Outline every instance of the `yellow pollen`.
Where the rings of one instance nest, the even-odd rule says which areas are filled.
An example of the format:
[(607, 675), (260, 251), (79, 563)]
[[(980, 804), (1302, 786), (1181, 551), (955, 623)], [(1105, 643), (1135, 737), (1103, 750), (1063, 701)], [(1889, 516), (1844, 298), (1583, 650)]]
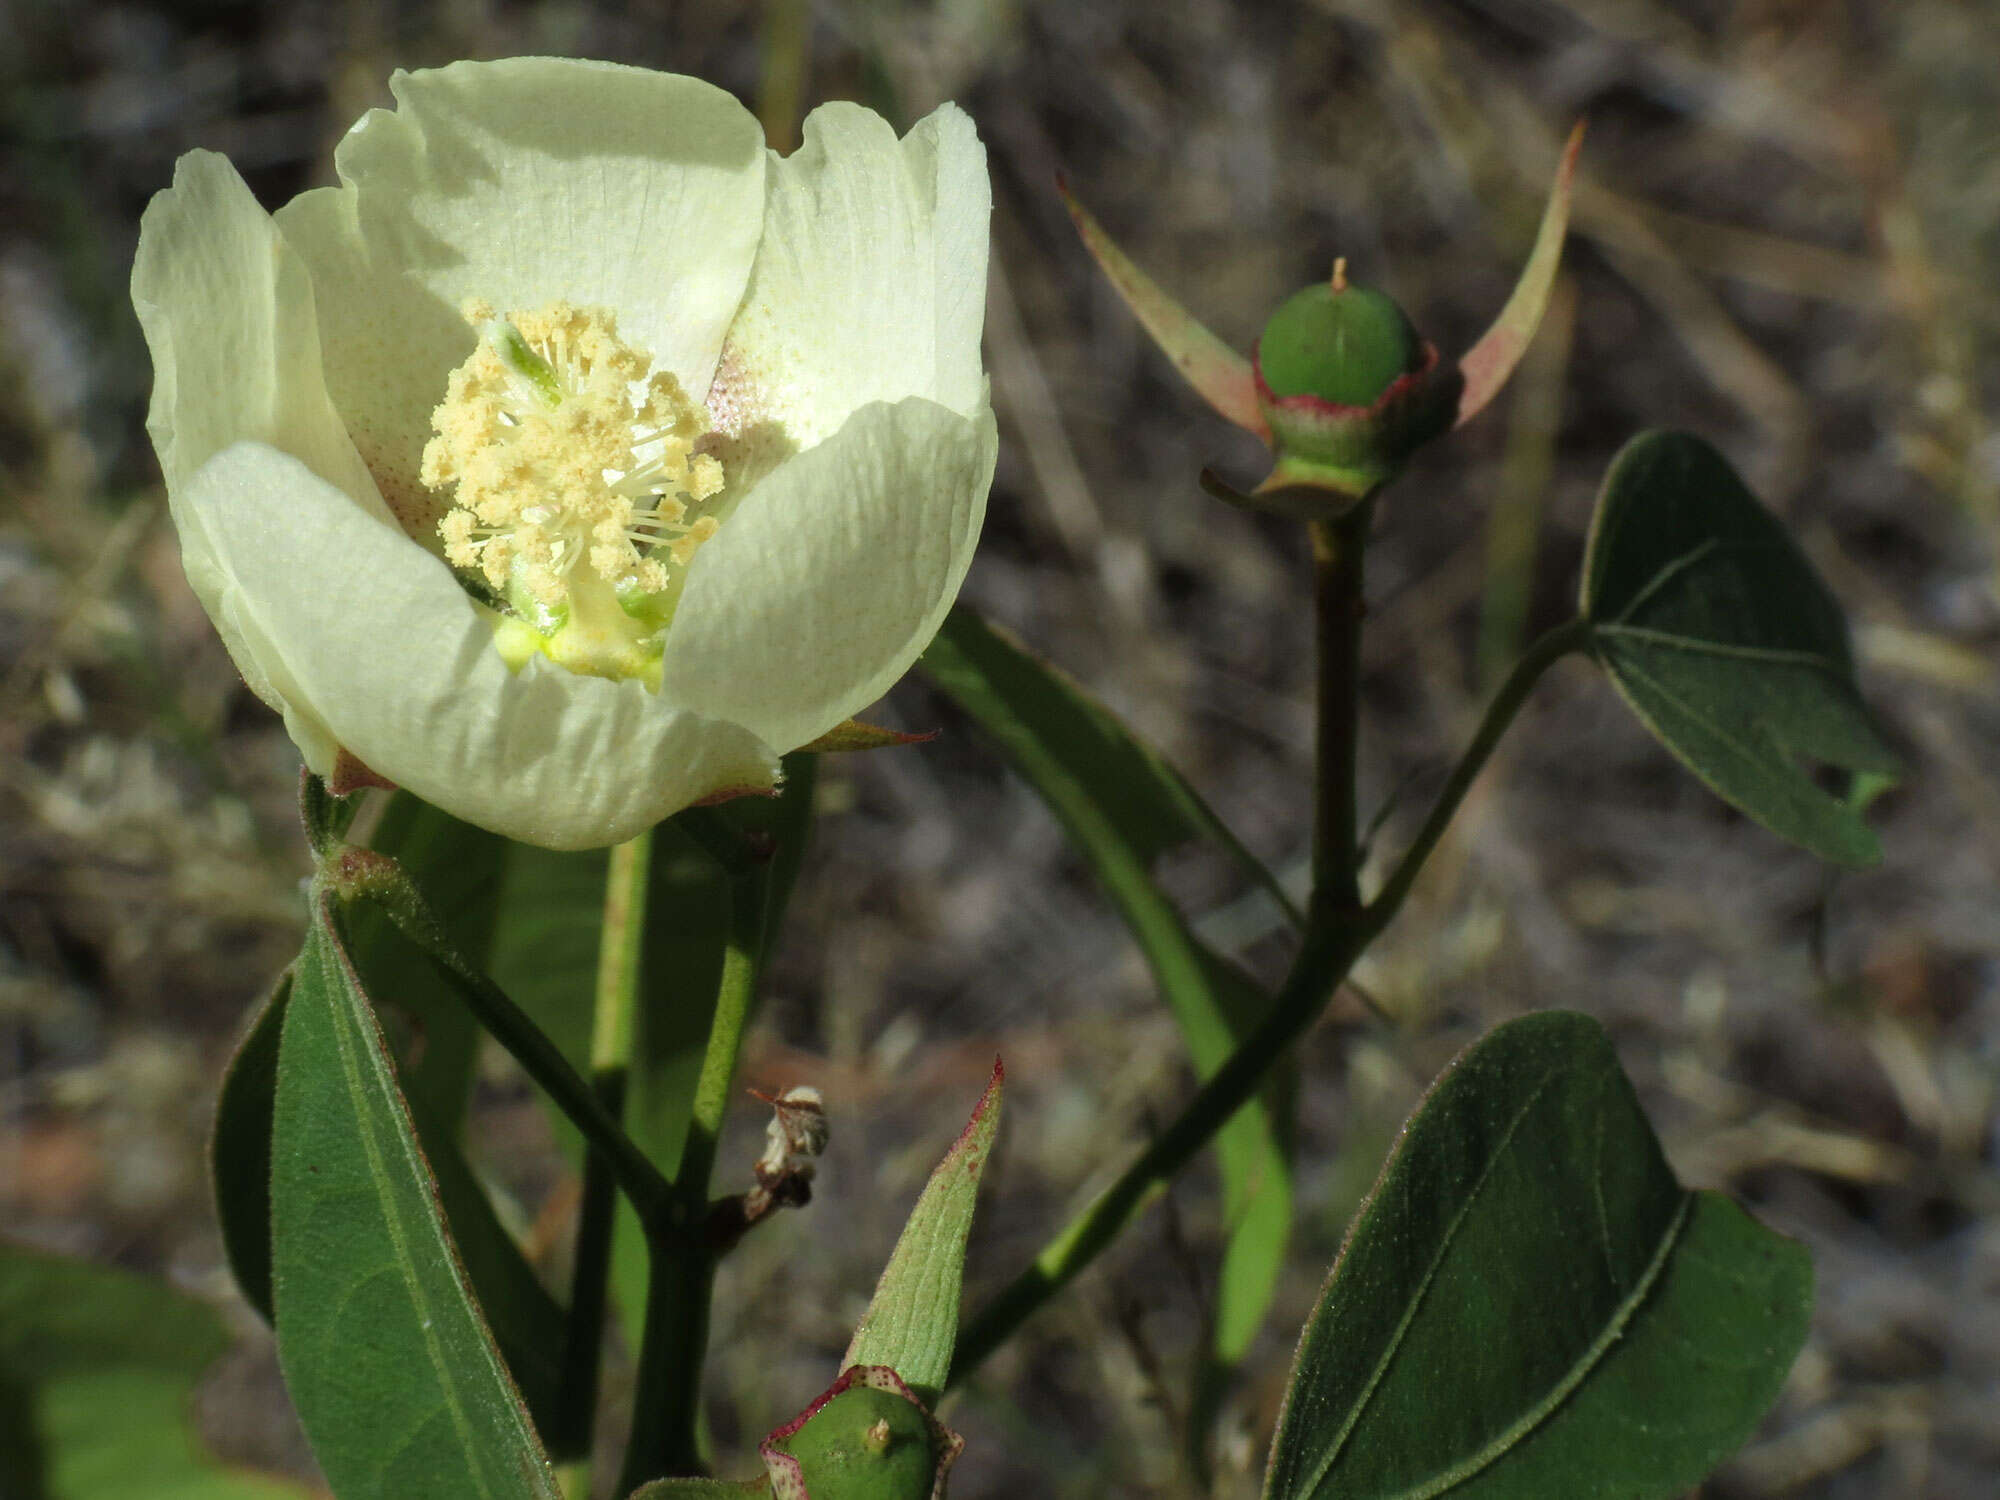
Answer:
[(580, 588), (599, 580), (620, 596), (662, 594), (720, 524), (702, 509), (724, 488), (721, 464), (693, 447), (709, 427), (708, 414), (667, 371), (653, 371), (651, 357), (620, 340), (612, 311), (559, 302), (498, 320), (491, 305), (474, 298), (461, 313), (482, 335), (475, 353), (451, 373), (423, 455), (421, 478), (433, 490), (453, 492), (453, 505), (438, 524), (446, 558), (454, 567), (478, 574), (497, 592), (549, 621), (560, 621)]

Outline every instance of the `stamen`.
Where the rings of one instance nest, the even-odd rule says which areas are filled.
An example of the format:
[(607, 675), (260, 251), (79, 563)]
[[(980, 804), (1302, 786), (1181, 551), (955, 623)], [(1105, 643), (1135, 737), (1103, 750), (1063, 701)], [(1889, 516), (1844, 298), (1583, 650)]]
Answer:
[(437, 528), (449, 563), (480, 576), (540, 632), (560, 631), (571, 617), (579, 593), (607, 586), (625, 615), (661, 628), (672, 605), (647, 603), (671, 591), (699, 548), (720, 526), (706, 505), (723, 490), (723, 468), (715, 456), (693, 452), (709, 425), (707, 411), (687, 395), (671, 372), (651, 370), (651, 357), (620, 340), (612, 312), (560, 302), (499, 318), (490, 304), (473, 299), (460, 311), (482, 336), (474, 354), (452, 373), (431, 419), (435, 434), (424, 450), (421, 478), (432, 489), (452, 489), (454, 503)]

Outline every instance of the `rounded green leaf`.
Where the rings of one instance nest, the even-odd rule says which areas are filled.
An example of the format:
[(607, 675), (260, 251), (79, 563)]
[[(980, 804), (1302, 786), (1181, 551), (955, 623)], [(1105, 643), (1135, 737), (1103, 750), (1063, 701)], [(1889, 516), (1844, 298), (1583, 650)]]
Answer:
[(1266, 1500), (1370, 1500), (1450, 1494), (1453, 1500), (1661, 1500), (1684, 1493), (1744, 1440), (1775, 1397), (1804, 1339), (1811, 1300), (1811, 1265), (1802, 1247), (1763, 1228), (1726, 1198), (1683, 1190), (1670, 1171), (1601, 1027), (1583, 1015), (1550, 1011), (1510, 1022), (1461, 1055), (1416, 1112), (1359, 1214), (1303, 1334), (1267, 1477)]
[(1821, 762), (1853, 772), (1892, 776), (1898, 767), (1858, 693), (1842, 610), (1782, 524), (1755, 499), (1722, 456), (1702, 439), (1678, 432), (1649, 432), (1634, 439), (1615, 459), (1603, 485), (1584, 564), (1581, 604), (1597, 658), (1647, 728), (1717, 794), (1778, 834), (1835, 863), (1859, 867), (1880, 859), (1879, 844), (1855, 807), (1815, 785), (1808, 763)]

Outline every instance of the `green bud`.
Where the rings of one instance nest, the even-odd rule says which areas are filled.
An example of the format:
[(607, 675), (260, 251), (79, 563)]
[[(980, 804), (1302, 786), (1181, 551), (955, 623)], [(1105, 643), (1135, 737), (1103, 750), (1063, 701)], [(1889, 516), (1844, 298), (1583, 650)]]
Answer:
[(922, 1410), (899, 1394), (857, 1385), (834, 1396), (782, 1448), (797, 1459), (811, 1500), (928, 1500), (933, 1488), (936, 1460), (929, 1424)]
[(814, 1405), (759, 1445), (776, 1500), (943, 1500), (946, 1474), (964, 1445), (961, 1439), (944, 1428), (897, 1375), (886, 1366), (852, 1366)]
[(1440, 369), (1435, 349), (1422, 340), (1401, 308), (1384, 293), (1347, 283), (1344, 262), (1336, 263), (1331, 281), (1296, 292), (1275, 311), (1258, 343), (1254, 365), (1257, 399), (1277, 458), (1271, 475), (1249, 496), (1204, 479), (1210, 490), (1245, 506), (1306, 518), (1334, 515), (1372, 494), (1399, 473), (1413, 450), (1450, 428), (1464, 381), (1459, 369)]
[(1331, 281), (1304, 288), (1283, 302), (1268, 320), (1257, 347), (1258, 367), (1267, 390), (1276, 397), (1313, 396), (1345, 406), (1370, 407), (1397, 379), (1421, 369), (1426, 359), (1423, 342), (1399, 305), (1384, 293), (1346, 282), (1342, 262)]

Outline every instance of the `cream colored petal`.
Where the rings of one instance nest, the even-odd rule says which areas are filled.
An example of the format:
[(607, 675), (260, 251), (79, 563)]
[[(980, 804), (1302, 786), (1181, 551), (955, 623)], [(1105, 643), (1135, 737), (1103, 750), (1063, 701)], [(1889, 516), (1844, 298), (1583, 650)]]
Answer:
[(154, 385), (147, 421), (170, 493), (214, 453), (239, 440), (264, 442), (288, 452), (365, 505), (380, 503), (325, 389), (311, 280), (306, 268), (225, 157), (198, 150), (180, 158), (171, 187), (155, 195), (142, 219), (131, 293), (153, 359)]
[(804, 124), (804, 145), (790, 158), (773, 157), (765, 232), (741, 311), (732, 325), (710, 402), (725, 429), (774, 420), (802, 448), (821, 442), (863, 404), (920, 395), (967, 416), (985, 400), (980, 357), (991, 205), (984, 150), (968, 117), (954, 105), (942, 106), (898, 142), (891, 127), (871, 110), (834, 102), (817, 108)]
[(666, 704), (635, 682), (577, 676), (539, 659), (512, 675), (494, 649), (490, 627), (441, 562), (385, 522), (372, 519), (290, 457), (259, 444), (227, 448), (196, 473), (189, 485), (189, 514), (219, 571), (227, 608), (294, 719), (346, 749), (370, 768), (456, 816), (513, 838), (554, 848), (585, 848), (623, 841), (694, 801), (723, 790), (774, 785), (776, 756), (744, 729)]
[[(329, 399), (322, 379), (313, 292), (307, 270), (225, 157), (198, 150), (179, 159), (172, 186), (155, 196), (143, 216), (132, 282), (132, 298), (152, 355), (154, 382), (148, 422), (183, 543), (183, 564), (190, 581), (253, 691), (273, 707), (284, 708), (284, 695), (266, 676), (215, 561), (186, 515), (188, 479), (213, 455), (238, 440), (260, 441), (292, 454), (363, 507), (387, 514)], [(309, 761), (331, 760), (332, 746), (314, 724), (302, 718), (291, 726)]]
[(829, 440), (786, 461), (752, 491), (695, 558), (667, 643), (662, 697), (746, 727), (768, 744), (788, 750), (808, 742), (864, 708), (901, 677), (933, 636), (959, 589), (977, 540), (998, 448), (993, 416), (983, 404), (968, 418), (924, 399), (864, 406)]
[(725, 331), (740, 300), (762, 227), (765, 172), (761, 128), (733, 97), (699, 80), (605, 63), (525, 57), (490, 63), (467, 62), (392, 78), (397, 109), (370, 111), (343, 139), (334, 158), (344, 186), (308, 192), (279, 212), (279, 223), (309, 261), (324, 310), (328, 384), (359, 449), (406, 529), (427, 541), (443, 506), (416, 478), (433, 408), (442, 397), (447, 375), (475, 346), (458, 309), (467, 298), (483, 298), (500, 311), (532, 309), (557, 299), (615, 310), (622, 335), (699, 396), (710, 382)]

